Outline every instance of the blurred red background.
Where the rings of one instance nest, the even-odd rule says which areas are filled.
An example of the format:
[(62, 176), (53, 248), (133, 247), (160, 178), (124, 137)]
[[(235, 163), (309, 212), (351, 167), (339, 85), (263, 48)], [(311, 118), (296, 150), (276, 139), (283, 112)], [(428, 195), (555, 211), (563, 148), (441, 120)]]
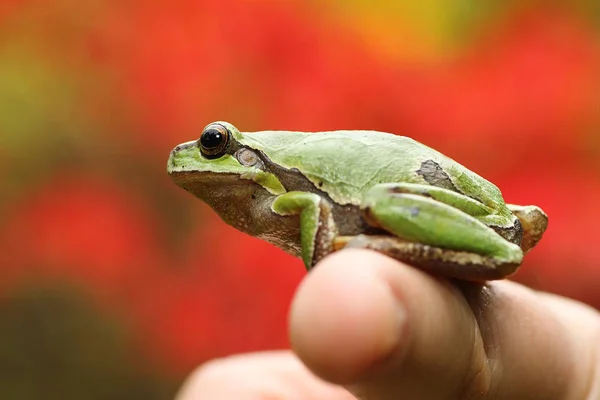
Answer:
[(269, 129), (302, 130), (375, 129), (408, 135), (443, 152), (499, 185), (509, 203), (540, 205), (551, 216), (548, 235), (527, 258), (516, 279), (535, 288), (560, 293), (600, 307), (600, 231), (600, 8), (595, 1), (494, 1), (466, 3), (456, 0), (423, 0), (417, 4), (359, 0), (301, 1), (252, 0), (138, 1), (4, 0), (0, 5), (0, 188), (0, 397), (8, 399), (96, 399), (169, 398), (188, 372), (205, 360), (238, 352), (287, 347), (286, 312), (295, 288), (305, 273), (300, 261), (224, 225), (206, 206), (172, 184), (164, 169), (172, 146), (196, 138), (207, 122), (226, 119), (245, 131)]

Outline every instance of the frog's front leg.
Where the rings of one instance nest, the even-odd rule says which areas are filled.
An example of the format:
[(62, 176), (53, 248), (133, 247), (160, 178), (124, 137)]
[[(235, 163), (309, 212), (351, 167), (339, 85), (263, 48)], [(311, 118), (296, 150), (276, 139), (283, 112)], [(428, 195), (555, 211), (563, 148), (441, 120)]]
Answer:
[(331, 205), (319, 195), (313, 193), (296, 191), (286, 193), (277, 197), (272, 204), (273, 211), (282, 215), (300, 215), (300, 240), (302, 248), (302, 259), (307, 269), (311, 268), (321, 259), (333, 251), (333, 241), (337, 234), (337, 229), (331, 211)]
[(362, 235), (350, 241), (347, 247), (364, 247), (371, 248), (443, 275), (473, 280), (501, 278), (513, 272), (522, 262), (523, 252), (519, 246), (506, 240), (483, 222), (488, 219), (492, 220), (502, 217), (493, 214), (490, 208), (466, 196), (449, 190), (425, 185), (405, 184), (380, 184), (367, 191), (361, 208), (368, 223), (389, 232), (395, 236), (368, 236)]

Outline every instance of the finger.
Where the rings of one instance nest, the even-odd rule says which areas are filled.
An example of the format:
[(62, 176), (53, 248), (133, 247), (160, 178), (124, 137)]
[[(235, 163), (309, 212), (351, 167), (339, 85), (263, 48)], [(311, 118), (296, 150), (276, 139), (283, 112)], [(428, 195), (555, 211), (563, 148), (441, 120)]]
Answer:
[(353, 386), (354, 390), (363, 393), (367, 391), (376, 399), (402, 398), (437, 399), (454, 398), (460, 393), (464, 375), (469, 372), (474, 359), (482, 359), (481, 346), (474, 346), (478, 340), (477, 328), (466, 302), (458, 290), (447, 283), (374, 252), (354, 249), (335, 253), (316, 267), (301, 285), (292, 305), (290, 323), (292, 345), (302, 360), (318, 375), (332, 382)]
[(476, 321), (480, 327), (487, 356), (488, 369), (492, 372), (489, 393), (491, 398), (510, 399), (516, 398), (530, 399), (588, 399), (592, 388), (592, 376), (597, 378), (600, 344), (600, 317), (598, 313), (575, 301), (535, 291), (510, 281), (502, 281), (483, 286), (464, 285), (464, 293), (473, 310)]
[(574, 352), (578, 357), (574, 367), (576, 370), (575, 375), (589, 378), (577, 380), (581, 384), (573, 384), (571, 389), (573, 394), (570, 398), (577, 399), (600, 399), (600, 315), (596, 309), (576, 301), (548, 293), (538, 293), (544, 302), (557, 316), (568, 329), (571, 336), (570, 341), (574, 343), (577, 348)]
[(354, 396), (341, 387), (326, 382), (312, 374), (290, 351), (271, 351), (273, 352), (254, 353), (215, 360), (201, 366), (189, 377), (178, 395), (176, 400), (201, 400), (208, 399), (231, 400), (293, 399), (330, 400), (355, 400)]
[(545, 306), (536, 294), (517, 285), (506, 282), (495, 283), (488, 286), (463, 284), (464, 294), (456, 286), (376, 253), (363, 250), (345, 250), (328, 257), (312, 271), (299, 288), (291, 310), (290, 321), (292, 345), (299, 356), (313, 372), (327, 380), (348, 386), (354, 393), (373, 399), (461, 399), (465, 398), (524, 399), (530, 398), (563, 399), (581, 383), (581, 370), (576, 367), (578, 354), (569, 330), (549, 307)]

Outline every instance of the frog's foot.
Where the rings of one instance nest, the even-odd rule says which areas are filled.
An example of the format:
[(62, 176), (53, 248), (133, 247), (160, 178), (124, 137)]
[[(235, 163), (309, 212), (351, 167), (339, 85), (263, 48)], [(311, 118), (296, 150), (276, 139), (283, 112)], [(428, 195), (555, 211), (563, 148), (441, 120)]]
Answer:
[(510, 263), (501, 261), (495, 258), (470, 252), (444, 249), (442, 248), (404, 240), (393, 236), (379, 235), (360, 235), (356, 236), (338, 236), (334, 242), (334, 248), (338, 250), (344, 248), (362, 248), (374, 250), (396, 259), (437, 275), (471, 281), (480, 281), (502, 279), (516, 271), (520, 263)]
[(508, 204), (507, 205), (510, 210), (520, 221), (523, 227), (523, 236), (521, 244), (522, 251), (526, 253), (536, 245), (542, 237), (548, 225), (548, 217), (542, 209), (536, 206), (523, 206)]

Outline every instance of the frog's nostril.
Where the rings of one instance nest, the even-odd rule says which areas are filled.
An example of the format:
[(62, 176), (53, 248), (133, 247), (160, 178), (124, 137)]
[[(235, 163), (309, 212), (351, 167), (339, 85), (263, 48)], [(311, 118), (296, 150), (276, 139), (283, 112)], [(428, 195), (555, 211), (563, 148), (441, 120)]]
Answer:
[(181, 148), (179, 145), (175, 147), (173, 151), (173, 152), (177, 152), (181, 150)]

